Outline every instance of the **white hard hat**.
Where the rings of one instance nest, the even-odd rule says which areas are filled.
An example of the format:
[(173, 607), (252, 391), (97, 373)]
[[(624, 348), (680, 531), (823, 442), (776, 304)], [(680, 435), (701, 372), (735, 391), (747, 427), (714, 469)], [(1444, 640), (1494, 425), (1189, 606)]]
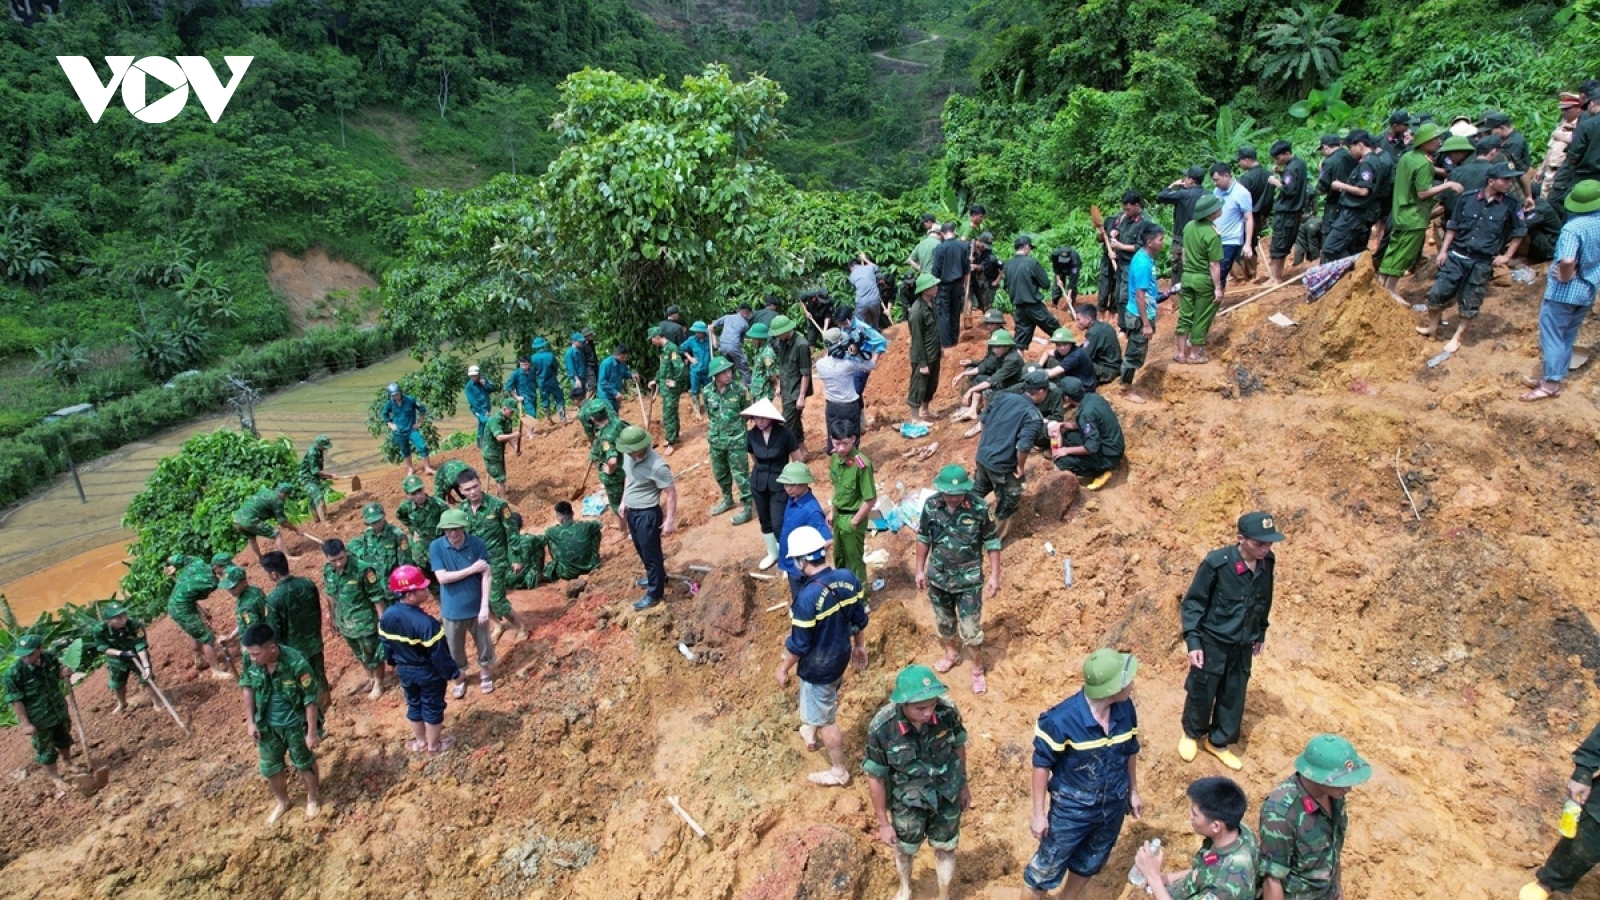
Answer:
[(786, 553), (789, 558), (808, 557), (825, 549), (826, 543), (820, 532), (812, 526), (802, 526), (797, 528), (788, 536)]
[(470, 365), (467, 371), (468, 377), (480, 375), (480, 367), (476, 365)]

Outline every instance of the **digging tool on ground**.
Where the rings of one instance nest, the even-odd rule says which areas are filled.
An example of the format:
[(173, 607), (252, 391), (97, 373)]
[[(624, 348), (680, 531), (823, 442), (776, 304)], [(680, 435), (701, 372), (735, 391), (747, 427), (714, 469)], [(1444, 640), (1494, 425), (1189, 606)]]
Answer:
[(349, 479), (351, 492), (358, 492), (362, 490), (362, 482), (359, 475), (352, 475)]
[(1227, 314), (1235, 310), (1253, 303), (1262, 298), (1282, 288), (1298, 283), (1311, 273), (1312, 269), (1307, 270), (1278, 284), (1261, 291), (1238, 303), (1225, 308), (1218, 313), (1219, 317)]
[[(648, 431), (650, 426), (650, 418), (646, 407), (642, 390), (636, 390), (636, 398), (638, 402), (643, 422), (641, 426), (644, 430)], [(637, 377), (635, 380), (636, 389), (638, 386)]]
[(178, 715), (170, 701), (155, 682), (153, 675), (153, 666), (149, 660), (147, 652), (141, 651), (135, 657), (136, 663), (141, 671), (141, 676), (144, 680), (145, 685), (151, 689), (169, 713), (175, 722), (185, 734), (189, 734), (189, 728)]
[(91, 797), (109, 782), (109, 768), (95, 766), (90, 749), (89, 742), (83, 723), (82, 713), (76, 701), (70, 679), (68, 685), (68, 698), (72, 714), (84, 755), (84, 759), (89, 771), (69, 776), (69, 782), (85, 798)]
[(569, 497), (569, 501), (576, 501), (583, 497), (587, 486), (587, 479), (594, 466), (594, 461), (591, 457), (589, 461), (580, 484), (574, 493)]
[(1109, 235), (1105, 230), (1105, 224), (1102, 213), (1097, 204), (1091, 204), (1090, 209), (1091, 221), (1099, 234), (1106, 249), (1109, 261), (1113, 272), (1118, 271), (1115, 253), (1111, 245)]

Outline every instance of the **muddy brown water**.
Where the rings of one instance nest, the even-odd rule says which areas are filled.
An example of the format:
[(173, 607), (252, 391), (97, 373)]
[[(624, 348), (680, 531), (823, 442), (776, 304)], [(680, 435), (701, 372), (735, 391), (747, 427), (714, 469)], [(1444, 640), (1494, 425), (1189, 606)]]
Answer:
[[(125, 548), (135, 535), (122, 527), (123, 512), (162, 458), (175, 453), (189, 436), (222, 428), (238, 428), (236, 416), (208, 416), (144, 442), (134, 443), (79, 468), (87, 503), (80, 502), (70, 476), (63, 476), (48, 490), (0, 514), (0, 595), (6, 596), (20, 622), (28, 623), (68, 602), (83, 604), (112, 596), (124, 571)], [(265, 437), (288, 435), (301, 453), (319, 433), (332, 437), (331, 470), (341, 475), (364, 474), (384, 468), (379, 441), (365, 431), (366, 408), (377, 389), (418, 367), (415, 360), (404, 354), (365, 368), (288, 388), (269, 395), (256, 410), (257, 429)], [(476, 428), (476, 422), (461, 401), (456, 416), (438, 423), (442, 435)]]

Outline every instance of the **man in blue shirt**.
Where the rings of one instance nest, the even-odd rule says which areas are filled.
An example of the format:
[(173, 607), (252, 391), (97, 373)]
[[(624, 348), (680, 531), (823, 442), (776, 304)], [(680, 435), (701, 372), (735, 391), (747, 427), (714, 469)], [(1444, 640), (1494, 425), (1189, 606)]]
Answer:
[(1221, 265), (1221, 287), (1225, 291), (1229, 273), (1236, 259), (1243, 257), (1253, 259), (1254, 249), (1245, 239), (1256, 232), (1253, 216), (1254, 201), (1249, 191), (1234, 178), (1231, 166), (1224, 161), (1212, 165), (1211, 175), (1214, 188), (1213, 195), (1222, 202), (1221, 212), (1214, 223), (1222, 242), (1224, 255)]
[(382, 418), (387, 424), (392, 434), (392, 438), (406, 465), (408, 476), (415, 474), (412, 462), (413, 453), (422, 456), (425, 474), (432, 475), (435, 471), (432, 466), (424, 437), (418, 426), (426, 414), (426, 409), (414, 398), (403, 394), (397, 383), (391, 383), (387, 386), (388, 400), (382, 410)]
[[(816, 529), (830, 545), (834, 538), (827, 517), (811, 488), (815, 480), (804, 462), (792, 461), (784, 465), (777, 479), (787, 496), (778, 545), (787, 549), (791, 535), (799, 528), (808, 526)], [(803, 576), (799, 565), (792, 559), (786, 557), (779, 560), (778, 567), (787, 575), (792, 599), (797, 596)]]
[(563, 364), (571, 385), (571, 397), (574, 405), (581, 408), (584, 398), (593, 391), (586, 378), (586, 360), (584, 350), (585, 339), (581, 333), (574, 332), (569, 339), (571, 345), (564, 353)]
[(717, 334), (717, 347), (720, 354), (734, 364), (739, 377), (748, 385), (751, 377), (751, 368), (743, 349), (743, 341), (750, 324), (752, 309), (749, 303), (741, 303), (736, 311), (714, 321), (709, 327), (711, 331)]
[(395, 669), (406, 699), (408, 719), (411, 723), (414, 738), (405, 745), (410, 752), (442, 752), (454, 744), (454, 738), (441, 736), (446, 682), (461, 679), (460, 669), (451, 655), (442, 623), (420, 608), (430, 595), (431, 583), (417, 566), (403, 565), (393, 570), (388, 579), (389, 592), (398, 597), (400, 602), (387, 606), (379, 623), (378, 635), (383, 645), (384, 657)]
[(680, 346), (680, 350), (689, 364), (690, 380), (690, 391), (696, 414), (704, 408), (701, 399), (703, 389), (710, 381), (709, 370), (712, 354), (707, 325), (701, 321), (695, 321), (690, 327), (690, 336)]
[(1520, 398), (1527, 403), (1558, 396), (1570, 366), (1573, 349), (1579, 330), (1593, 306), (1600, 283), (1600, 180), (1579, 181), (1562, 202), (1570, 216), (1559, 233), (1553, 261), (1548, 270), (1547, 283), (1539, 318), (1539, 334), (1543, 368), (1541, 378), (1529, 382), (1533, 389)]
[[(527, 417), (529, 425), (537, 415), (534, 378), (532, 370), (532, 362), (530, 356), (518, 355), (516, 367), (508, 377), (505, 386), (506, 393), (521, 404), (521, 413)], [(523, 432), (525, 436), (532, 438), (532, 432), (525, 428)]]
[(534, 402), (539, 414), (546, 417), (557, 416), (560, 422), (566, 424), (565, 399), (559, 383), (556, 360), (545, 337), (537, 337), (532, 340), (531, 347), (533, 354), (530, 359), (530, 373), (532, 378)]
[(637, 377), (627, 365), (629, 351), (626, 346), (620, 345), (599, 365), (598, 378), (599, 396), (613, 409), (618, 409), (621, 392), (625, 383), (630, 380), (636, 381)]
[(802, 578), (800, 589), (791, 604), (791, 629), (776, 676), (780, 688), (786, 688), (791, 670), (798, 666), (800, 734), (809, 750), (816, 750), (819, 733), (830, 762), (830, 769), (808, 775), (811, 783), (821, 786), (846, 786), (850, 779), (843, 751), (843, 735), (836, 723), (839, 687), (844, 673), (851, 661), (864, 670), (867, 660), (863, 634), (869, 620), (862, 585), (848, 569), (832, 569), (826, 562), (828, 541), (812, 526), (803, 526), (790, 533), (785, 549), (786, 561), (798, 565)]
[(1130, 694), (1139, 663), (1134, 655), (1101, 648), (1084, 660), (1084, 689), (1039, 716), (1034, 733), (1031, 831), (1041, 844), (1024, 871), (1024, 899), (1038, 900), (1067, 880), (1064, 898), (1074, 898), (1103, 867), (1119, 835), (1126, 813), (1139, 819), (1144, 808), (1136, 784), (1136, 760), (1139, 749), (1137, 716)]
[[(470, 631), (480, 667), (480, 686), (485, 695), (493, 690), (493, 668), (496, 658), (490, 635), (490, 567), (487, 549), (483, 539), (467, 533), (469, 522), (467, 514), (459, 509), (451, 509), (441, 515), (438, 525), (442, 535), (429, 546), (430, 565), (440, 582), (440, 606), (446, 640), (455, 665), (462, 671), (466, 668), (465, 640)], [(464, 696), (466, 688), (462, 673), (457, 671), (451, 695), (458, 700)]]
[(478, 422), (477, 433), (477, 441), (481, 445), (483, 440), (487, 421), (491, 411), (492, 394), (500, 388), (482, 375), (479, 366), (473, 365), (468, 367), (468, 381), (464, 391), (469, 408)]
[(1143, 233), (1143, 243), (1129, 264), (1127, 300), (1121, 318), (1121, 326), (1127, 340), (1122, 359), (1121, 378), (1125, 398), (1133, 403), (1142, 404), (1147, 401), (1132, 388), (1136, 372), (1145, 362), (1149, 341), (1153, 337), (1158, 303), (1162, 298), (1155, 270), (1154, 259), (1160, 253), (1164, 243), (1164, 230), (1153, 222)]

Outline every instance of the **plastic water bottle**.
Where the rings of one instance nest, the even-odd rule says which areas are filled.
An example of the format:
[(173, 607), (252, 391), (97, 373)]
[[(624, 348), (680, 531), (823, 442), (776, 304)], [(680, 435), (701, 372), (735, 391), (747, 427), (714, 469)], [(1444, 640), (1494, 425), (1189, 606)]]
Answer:
[(1520, 266), (1511, 270), (1510, 275), (1511, 279), (1516, 282), (1525, 284), (1532, 283), (1535, 279), (1535, 273), (1531, 268), (1524, 266)]
[(1559, 823), (1559, 831), (1562, 837), (1571, 839), (1576, 838), (1579, 818), (1583, 806), (1570, 799), (1564, 803)]
[[(1145, 875), (1139, 869), (1136, 864), (1130, 868), (1128, 879), (1129, 883), (1135, 887), (1143, 889), (1148, 893), (1152, 891), (1147, 887)], [(1160, 838), (1149, 840), (1145, 846), (1153, 853), (1160, 849)]]
[(1050, 556), (1055, 556), (1056, 552), (1052, 543), (1047, 541), (1044, 545), (1045, 552)]
[(1063, 559), (1062, 563), (1064, 586), (1068, 588), (1073, 587), (1073, 576), (1071, 559), (1068, 557)]

